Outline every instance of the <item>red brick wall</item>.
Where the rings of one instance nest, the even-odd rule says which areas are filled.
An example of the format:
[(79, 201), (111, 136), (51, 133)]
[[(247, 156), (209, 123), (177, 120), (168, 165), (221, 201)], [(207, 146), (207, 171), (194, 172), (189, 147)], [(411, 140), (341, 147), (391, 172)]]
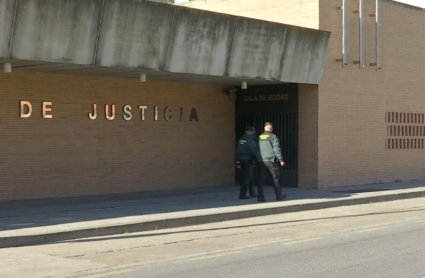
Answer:
[[(342, 39), (342, 12), (335, 7), (342, 5), (340, 0), (320, 1), (320, 29), (332, 32), (327, 64), (323, 81), (319, 86), (319, 187), (329, 187), (388, 182), (399, 180), (425, 179), (425, 149), (407, 149), (389, 150), (385, 148), (387, 138), (424, 139), (425, 136), (389, 136), (387, 131), (386, 112), (415, 113), (425, 113), (425, 68), (423, 64), (425, 60), (425, 10), (412, 7), (388, 0), (381, 0), (381, 71), (377, 72), (376, 67), (369, 64), (376, 62), (375, 51), (375, 18), (368, 15), (375, 13), (375, 1), (366, 1), (364, 29), (365, 67), (361, 71), (354, 61), (359, 60), (359, 15), (354, 13), (358, 8), (358, 0), (348, 0), (348, 67), (343, 70), (341, 62), (335, 62), (341, 57)], [(395, 123), (392, 125), (425, 127), (424, 123)]]
[[(234, 149), (234, 103), (227, 100), (220, 86), (201, 85), (185, 83), (148, 81), (140, 84), (138, 80), (20, 72), (7, 73), (0, 73), (0, 129), (2, 135), (0, 139), (1, 161), (0, 201), (10, 200), (102, 194), (229, 185), (234, 183), (233, 153)], [(19, 100), (29, 100), (33, 106), (32, 117), (25, 119), (19, 117)], [(41, 118), (41, 101), (52, 101), (53, 119)], [(104, 104), (116, 104), (116, 117), (112, 122), (105, 119)], [(125, 121), (122, 117), (124, 104), (132, 105), (133, 120)], [(163, 112), (168, 105), (173, 109), (174, 118), (170, 123), (164, 119)], [(93, 103), (97, 103), (98, 115), (96, 120), (90, 120), (88, 116)], [(199, 121), (189, 121), (189, 113), (192, 107), (197, 109)], [(141, 121), (139, 105), (147, 105), (145, 121)], [(159, 106), (158, 121), (154, 121), (154, 106)], [(179, 108), (184, 107), (184, 120), (180, 121)]]

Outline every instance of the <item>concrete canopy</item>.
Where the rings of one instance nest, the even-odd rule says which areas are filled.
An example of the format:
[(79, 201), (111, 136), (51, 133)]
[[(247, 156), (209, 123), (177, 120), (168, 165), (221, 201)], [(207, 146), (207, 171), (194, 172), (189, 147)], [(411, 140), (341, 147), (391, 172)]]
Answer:
[(205, 82), (223, 84), (236, 84), (242, 80), (255, 84), (266, 84), (287, 82), (296, 83), (320, 84), (325, 64), (330, 33), (322, 31), (227, 15), (146, 1), (124, 0), (0, 0), (0, 62), (12, 62), (14, 70), (25, 70), (77, 74), (88, 74), (135, 78), (142, 72), (147, 74), (149, 80), (176, 80), (194, 82)]

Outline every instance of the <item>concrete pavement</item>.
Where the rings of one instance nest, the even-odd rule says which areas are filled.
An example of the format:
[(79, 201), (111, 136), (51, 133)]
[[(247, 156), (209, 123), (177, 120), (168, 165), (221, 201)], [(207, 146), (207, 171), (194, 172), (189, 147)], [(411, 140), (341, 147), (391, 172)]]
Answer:
[(284, 202), (273, 202), (273, 193), (270, 187), (266, 189), (266, 197), (270, 202), (258, 204), (255, 199), (245, 200), (238, 200), (238, 187), (231, 187), (195, 190), (186, 190), (167, 192), (124, 194), (118, 195), (14, 202), (0, 203), (0, 247), (14, 247), (91, 237), (112, 235), (191, 225), (217, 222), (259, 216), (319, 209), (419, 197), (425, 196), (425, 181), (414, 181), (408, 182), (315, 190), (301, 189), (284, 189), (289, 199)]

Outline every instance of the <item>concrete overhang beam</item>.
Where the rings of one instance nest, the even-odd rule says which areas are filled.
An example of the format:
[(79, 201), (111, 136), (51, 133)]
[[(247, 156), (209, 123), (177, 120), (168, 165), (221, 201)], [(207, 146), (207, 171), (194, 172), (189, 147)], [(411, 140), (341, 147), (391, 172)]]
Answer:
[(279, 83), (283, 82), (317, 84), (321, 82), (325, 65), (330, 34), (329, 32), (197, 10), (178, 6), (161, 4), (148, 1), (125, 0), (0, 0), (0, 61), (11, 61), (19, 69), (46, 71), (56, 68), (55, 72), (131, 77), (143, 71), (160, 80), (171, 80), (180, 78), (205, 80), (212, 79), (227, 82), (243, 80), (260, 83)]

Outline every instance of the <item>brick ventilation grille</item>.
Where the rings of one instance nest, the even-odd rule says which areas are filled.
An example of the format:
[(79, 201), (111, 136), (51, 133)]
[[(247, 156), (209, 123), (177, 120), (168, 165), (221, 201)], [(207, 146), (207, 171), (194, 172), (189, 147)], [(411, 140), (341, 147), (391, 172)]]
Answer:
[(425, 149), (424, 141), (425, 133), (425, 113), (413, 113), (391, 112), (386, 112), (387, 136), (392, 138), (386, 138), (386, 149), (390, 150), (399, 149)]

